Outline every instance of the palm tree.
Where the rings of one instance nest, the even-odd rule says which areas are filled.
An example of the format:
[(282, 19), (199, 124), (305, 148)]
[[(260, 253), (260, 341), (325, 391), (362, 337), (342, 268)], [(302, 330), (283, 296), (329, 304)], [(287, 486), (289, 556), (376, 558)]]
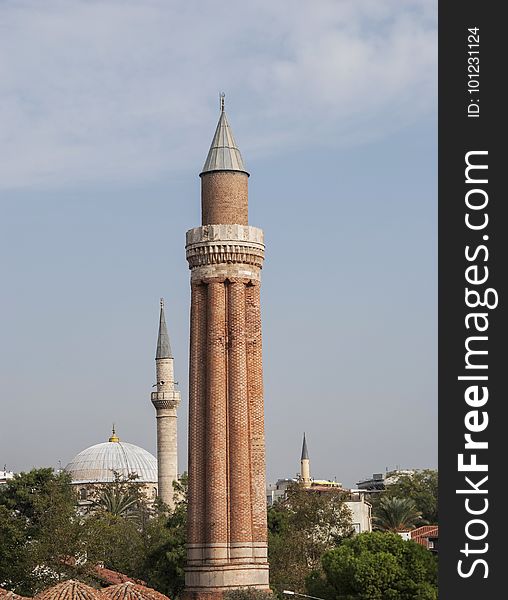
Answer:
[(380, 501), (373, 519), (376, 528), (382, 530), (396, 532), (414, 528), (421, 519), (421, 514), (418, 510), (413, 500), (405, 498), (391, 497), (383, 497)]
[(143, 510), (146, 506), (146, 499), (142, 492), (141, 485), (137, 482), (138, 476), (136, 473), (131, 473), (127, 476), (125, 476), (113, 470), (114, 481), (105, 484), (97, 491), (93, 500), (93, 507), (112, 517), (119, 517), (129, 520), (141, 520)]
[(105, 486), (100, 492), (95, 504), (99, 508), (113, 516), (118, 517), (122, 517), (128, 519), (137, 519), (139, 515), (138, 504), (138, 495), (132, 492), (114, 484), (110, 484)]

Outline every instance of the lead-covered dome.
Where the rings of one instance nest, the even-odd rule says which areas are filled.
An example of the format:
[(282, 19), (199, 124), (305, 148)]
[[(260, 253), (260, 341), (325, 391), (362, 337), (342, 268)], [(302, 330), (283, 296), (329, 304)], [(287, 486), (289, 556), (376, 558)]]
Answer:
[(115, 472), (124, 478), (134, 473), (138, 476), (135, 482), (146, 483), (156, 483), (158, 479), (157, 474), (157, 460), (152, 454), (142, 448), (130, 443), (121, 442), (114, 432), (108, 442), (94, 445), (80, 452), (64, 469), (71, 475), (72, 483), (106, 483), (115, 481)]

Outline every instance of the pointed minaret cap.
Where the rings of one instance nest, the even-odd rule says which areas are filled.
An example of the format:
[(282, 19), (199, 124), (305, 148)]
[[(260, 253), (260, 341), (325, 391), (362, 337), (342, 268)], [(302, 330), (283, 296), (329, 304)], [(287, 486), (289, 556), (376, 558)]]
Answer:
[(205, 162), (200, 176), (206, 173), (216, 171), (237, 171), (249, 174), (246, 170), (240, 151), (236, 143), (224, 109), (224, 100), (225, 94), (220, 93), (220, 105), (221, 111), (217, 127)]
[(305, 432), (303, 438), (302, 452), (301, 456), (301, 460), (309, 460), (308, 450), (307, 448)]
[(161, 298), (160, 303), (160, 316), (158, 338), (157, 342), (156, 359), (173, 358), (171, 350), (165, 317), (164, 310), (164, 300), (165, 299)]

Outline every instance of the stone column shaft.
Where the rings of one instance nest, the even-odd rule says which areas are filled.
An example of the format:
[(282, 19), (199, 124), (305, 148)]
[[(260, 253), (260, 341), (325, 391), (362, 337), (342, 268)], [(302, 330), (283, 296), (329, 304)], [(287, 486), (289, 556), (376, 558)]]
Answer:
[(310, 487), (311, 485), (310, 472), (310, 460), (308, 459), (302, 459), (301, 461), (300, 476), (304, 487)]
[(157, 452), (158, 474), (158, 493), (161, 500), (170, 507), (174, 507), (174, 491), (173, 482), (177, 480), (177, 417), (175, 409), (159, 409), (156, 411), (157, 431)]
[(175, 389), (174, 376), (174, 360), (170, 357), (156, 359), (157, 391), (152, 393), (151, 398), (156, 411), (157, 433), (158, 492), (159, 498), (172, 509), (174, 505), (174, 491), (173, 482), (177, 480), (178, 476), (177, 451), (177, 411), (180, 401), (180, 392)]

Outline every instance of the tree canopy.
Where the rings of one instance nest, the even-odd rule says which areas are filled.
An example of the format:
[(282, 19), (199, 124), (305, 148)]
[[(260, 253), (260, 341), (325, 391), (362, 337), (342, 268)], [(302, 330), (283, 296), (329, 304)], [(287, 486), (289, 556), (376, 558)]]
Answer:
[[(0, 581), (3, 586), (25, 596), (32, 596), (60, 579), (71, 577), (94, 584), (93, 566), (98, 562), (132, 577), (145, 580), (147, 584), (174, 599), (179, 597), (184, 585), (184, 567), (186, 551), (187, 475), (175, 485), (176, 505), (173, 510), (159, 502), (149, 503), (136, 479), (117, 477), (113, 483), (92, 493), (90, 508), (86, 514), (77, 509), (77, 496), (67, 473), (56, 473), (51, 469), (35, 469), (27, 473), (20, 473), (0, 488)], [(332, 600), (436, 600), (436, 558), (424, 548), (412, 542), (405, 542), (396, 534), (380, 532), (353, 536), (350, 512), (340, 489), (322, 493), (296, 485), (288, 490), (286, 497), (268, 510), (270, 576), (272, 587), (278, 592), (288, 589)], [(432, 475), (417, 478), (411, 492), (420, 502), (418, 509), (426, 503), (428, 515), (432, 514)], [(409, 508), (415, 518), (415, 499), (400, 501), (393, 486), (379, 503), (387, 509), (394, 506)], [(398, 529), (404, 520), (399, 515), (387, 529)], [(398, 489), (399, 494), (409, 482), (403, 479)]]
[(418, 471), (412, 475), (405, 474), (400, 476), (395, 483), (389, 486), (383, 495), (386, 497), (398, 497), (412, 500), (415, 504), (417, 510), (421, 513), (423, 524), (438, 524), (438, 473), (436, 470), (426, 469), (427, 470)]
[(162, 592), (172, 598), (178, 597), (183, 589), (184, 585), (184, 568), (186, 557), (187, 519), (187, 501), (188, 479), (185, 472), (179, 482), (174, 482), (175, 498), (175, 507), (168, 517), (159, 515), (153, 523), (153, 527), (150, 534), (151, 540), (150, 548), (146, 554), (142, 569), (143, 577), (149, 585)]
[(24, 595), (30, 595), (65, 575), (69, 567), (67, 557), (80, 557), (85, 550), (80, 533), (80, 522), (75, 510), (76, 500), (70, 481), (69, 475), (65, 473), (54, 473), (52, 469), (34, 469), (29, 472), (16, 474), (14, 478), (0, 487), (0, 580), (10, 589)]
[(140, 486), (133, 477), (127, 478), (116, 477), (114, 482), (90, 495), (92, 502), (86, 514), (77, 510), (77, 497), (67, 472), (56, 473), (51, 469), (35, 469), (27, 473), (20, 473), (0, 488), (0, 581), (4, 587), (24, 596), (31, 596), (61, 579), (72, 577), (94, 584), (93, 566), (98, 563), (129, 576), (142, 579), (160, 591), (174, 598), (183, 585), (183, 563), (185, 556), (185, 480), (178, 487), (179, 500), (173, 512), (159, 502), (149, 506)]
[(386, 531), (396, 532), (411, 529), (420, 524), (421, 520), (421, 515), (412, 499), (386, 496), (381, 498), (377, 506), (373, 520), (376, 528)]
[(437, 561), (435, 556), (423, 547), (411, 541), (405, 541), (398, 534), (381, 532), (361, 533), (350, 539), (345, 540), (336, 548), (325, 553), (322, 558), (322, 572), (316, 571), (307, 578), (307, 593), (329, 600), (437, 600)]
[(351, 514), (344, 501), (343, 491), (331, 490), (321, 494), (297, 484), (288, 490), (286, 499), (279, 501), (268, 510), (270, 578), (272, 586), (279, 591), (286, 588), (301, 592), (305, 592), (305, 580), (308, 574), (319, 565), (322, 554), (327, 550), (334, 547), (340, 540), (352, 534)]

